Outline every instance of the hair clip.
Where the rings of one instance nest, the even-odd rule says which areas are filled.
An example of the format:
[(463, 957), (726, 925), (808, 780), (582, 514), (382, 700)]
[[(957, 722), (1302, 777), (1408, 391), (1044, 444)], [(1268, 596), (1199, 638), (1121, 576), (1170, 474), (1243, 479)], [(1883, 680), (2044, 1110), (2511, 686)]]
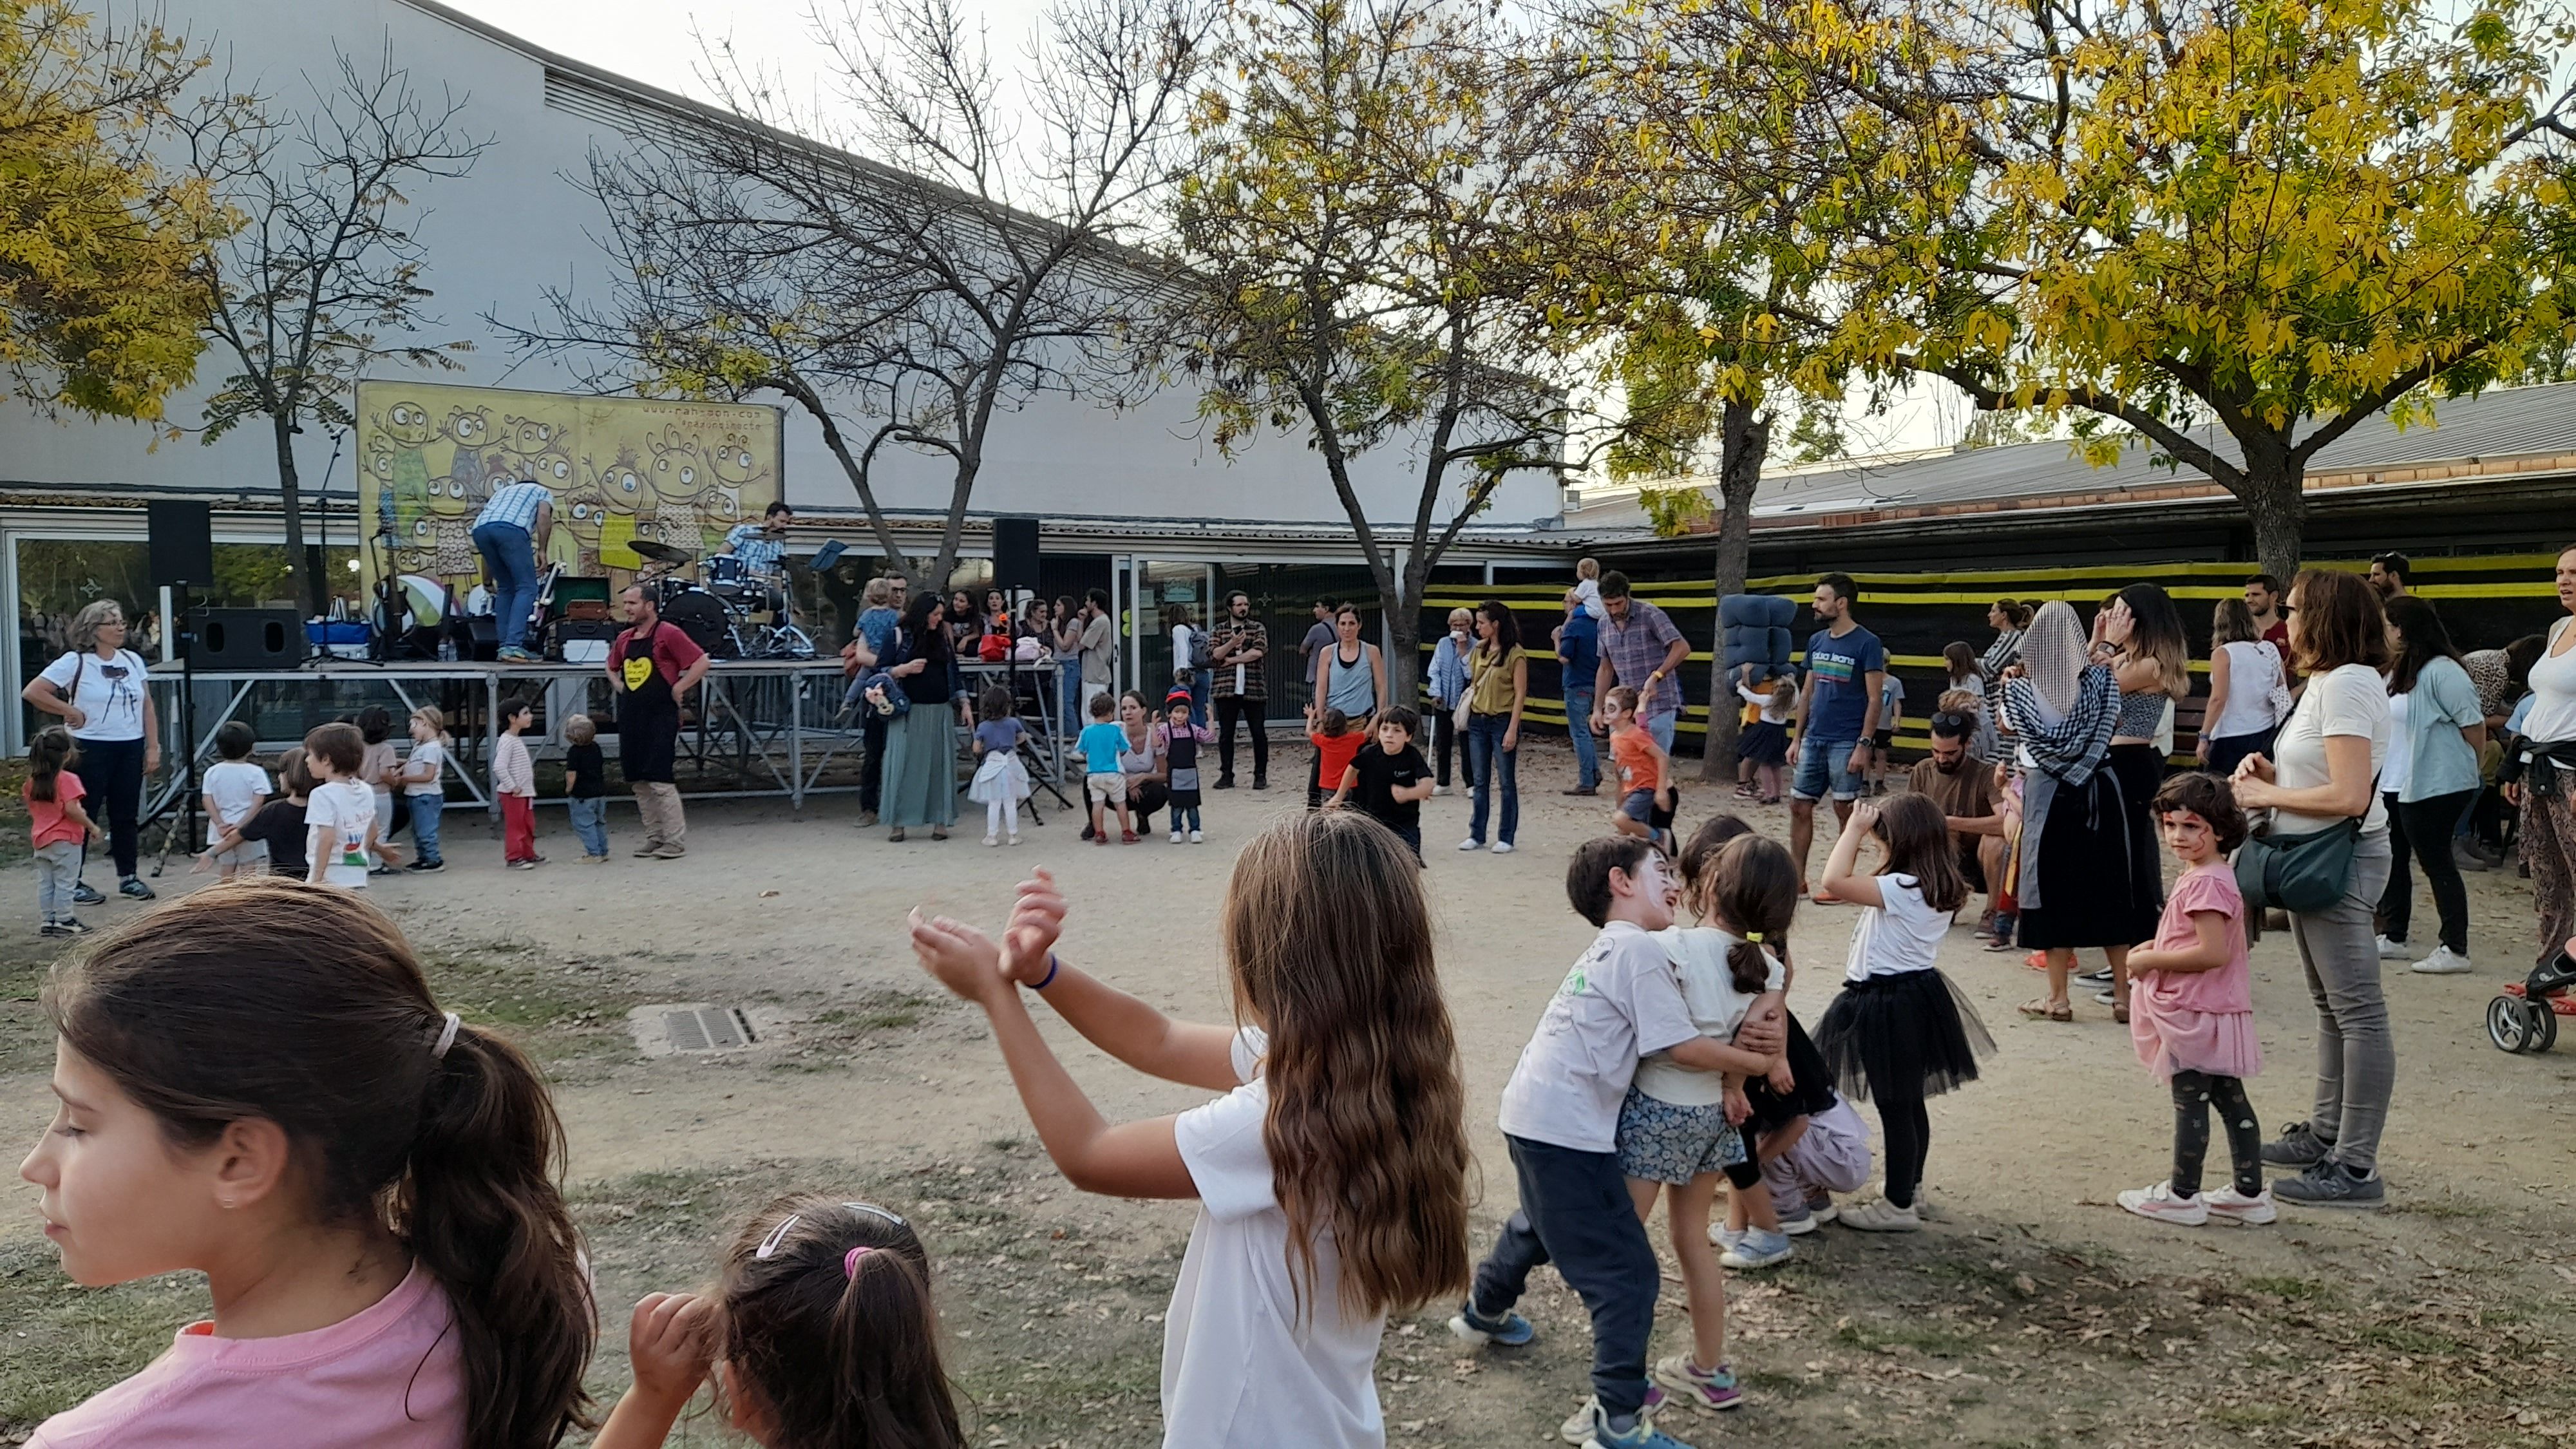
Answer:
[(443, 1027), (430, 1053), (434, 1061), (442, 1060), (456, 1040), (461, 1024), (461, 1017), (453, 1011), (444, 1014)]
[(791, 1214), (781, 1222), (760, 1242), (755, 1251), (755, 1259), (765, 1261), (776, 1255), (786, 1236), (800, 1220), (802, 1214)]
[(844, 1209), (873, 1216), (900, 1227), (909, 1228), (907, 1220), (898, 1214), (879, 1206), (864, 1202), (851, 1201), (840, 1204)]
[(868, 1245), (860, 1245), (850, 1249), (844, 1259), (845, 1279), (854, 1280), (860, 1260), (874, 1249)]
[(1743, 939), (1750, 944), (1760, 944), (1764, 939), (1764, 933), (1757, 931), (1752, 931), (1744, 934)]

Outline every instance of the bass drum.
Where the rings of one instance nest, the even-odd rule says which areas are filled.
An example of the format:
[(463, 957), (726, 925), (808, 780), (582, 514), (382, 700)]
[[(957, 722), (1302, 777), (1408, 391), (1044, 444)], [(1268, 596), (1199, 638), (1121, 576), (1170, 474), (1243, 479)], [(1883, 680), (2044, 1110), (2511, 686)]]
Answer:
[(708, 592), (694, 588), (669, 594), (660, 604), (661, 616), (665, 621), (678, 628), (712, 658), (733, 659), (738, 653), (730, 618), (722, 602)]

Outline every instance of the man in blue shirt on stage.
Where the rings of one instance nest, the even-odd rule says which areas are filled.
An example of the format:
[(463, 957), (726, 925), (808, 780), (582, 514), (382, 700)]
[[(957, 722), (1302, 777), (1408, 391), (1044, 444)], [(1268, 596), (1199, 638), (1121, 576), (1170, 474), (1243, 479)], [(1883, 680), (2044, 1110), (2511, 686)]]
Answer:
[(539, 587), (537, 562), (549, 543), (553, 519), (552, 493), (543, 484), (526, 480), (508, 483), (493, 494), (478, 514), (470, 536), (482, 559), (492, 594), (498, 642), (497, 659), (508, 662), (534, 662), (538, 657), (523, 647)]
[(773, 576), (783, 573), (782, 562), (788, 528), (793, 522), (793, 511), (782, 499), (768, 504), (761, 524), (742, 523), (730, 530), (719, 552), (740, 559), (745, 576)]

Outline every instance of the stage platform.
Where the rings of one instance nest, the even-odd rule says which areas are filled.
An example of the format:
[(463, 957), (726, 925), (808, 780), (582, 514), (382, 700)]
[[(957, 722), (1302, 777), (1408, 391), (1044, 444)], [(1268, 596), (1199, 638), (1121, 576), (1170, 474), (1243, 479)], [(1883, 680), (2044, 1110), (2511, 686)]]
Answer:
[[(526, 695), (538, 704), (539, 730), (529, 743), (540, 761), (561, 758), (563, 720), (578, 712), (593, 716), (609, 761), (615, 761), (614, 690), (604, 664), (319, 660), (293, 670), (196, 670), (185, 674), (176, 663), (150, 669), (170, 766), (152, 792), (147, 819), (167, 813), (187, 787), (180, 741), (190, 733), (201, 763), (213, 760), (213, 734), (236, 718), (250, 722), (265, 755), (293, 745), (311, 727), (378, 703), (392, 713), (397, 751), (410, 751), (405, 720), (420, 705), (442, 708), (456, 744), (450, 780), (490, 813), (499, 813), (490, 785), (490, 762), (503, 698)], [(690, 695), (677, 769), (684, 793), (705, 797), (787, 797), (799, 810), (809, 795), (857, 791), (862, 721), (844, 702), (847, 687), (839, 660), (721, 660)], [(1057, 661), (960, 664), (970, 695), (997, 681), (1013, 689), (1032, 735), (1031, 776), (1049, 785), (1064, 780)], [(195, 689), (194, 720), (189, 721), (180, 696), (189, 680)]]

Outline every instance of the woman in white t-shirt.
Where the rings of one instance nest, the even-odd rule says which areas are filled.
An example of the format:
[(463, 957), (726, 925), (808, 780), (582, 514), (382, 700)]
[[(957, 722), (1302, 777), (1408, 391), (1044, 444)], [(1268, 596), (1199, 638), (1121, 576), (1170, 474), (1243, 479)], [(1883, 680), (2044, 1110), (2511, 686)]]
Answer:
[(62, 718), (80, 745), (82, 785), (104, 813), (121, 894), (137, 900), (152, 900), (156, 894), (137, 874), (140, 832), (139, 811), (145, 778), (159, 770), (161, 761), (158, 719), (141, 656), (125, 648), (128, 627), (119, 603), (102, 598), (77, 613), (70, 630), (72, 648), (43, 669), (22, 691), (22, 699), (39, 712)]
[(2281, 714), (2276, 693), (2285, 682), (2283, 662), (2277, 647), (2262, 639), (2242, 598), (2231, 596), (2218, 604), (2213, 621), (2209, 692), (2196, 750), (2204, 768), (2223, 777), (2231, 775), (2247, 754), (2270, 754)]
[(2272, 834), (2305, 835), (2355, 820), (2361, 823), (2345, 894), (2327, 911), (2290, 915), (2318, 1020), (2319, 1064), (2314, 1113), (2263, 1149), (2266, 1163), (2302, 1168), (2301, 1176), (2274, 1181), (2275, 1195), (2290, 1202), (2375, 1208), (2385, 1200), (2375, 1161), (2394, 1081), (2395, 1055), (2381, 983), (2374, 913), (2389, 876), (2392, 856), (2386, 810), (2377, 782), (2389, 760), (2392, 726), (2381, 670), (2390, 659), (2380, 599), (2358, 574), (2309, 569), (2295, 579), (2289, 592), (2292, 664), (2307, 681), (2300, 700), (2279, 730), (2272, 756), (2249, 755), (2236, 770), (2232, 785), (2240, 808), (2272, 810)]
[[(1914, 1231), (1921, 1226), (1915, 1200), (1928, 1150), (1929, 1120), (1925, 1100), (1978, 1077), (1977, 1054), (1993, 1050), (1993, 1041), (1967, 1000), (1936, 966), (1937, 952), (1956, 912), (1970, 895), (1944, 813), (1927, 795), (1906, 793), (1856, 806), (1826, 865), (1822, 890), (1863, 908), (1854, 929), (1843, 987), (1814, 1030), (1815, 1044), (1847, 1096), (1875, 1102), (1886, 1147), (1883, 1197), (1845, 1209), (1839, 1221), (1863, 1231)], [(1885, 858), (1877, 874), (1858, 873), (1860, 844), (1875, 834)]]
[[(1293, 818), (1257, 835), (1239, 854), (1220, 919), (1239, 1026), (1185, 1024), (1060, 962), (1053, 951), (1066, 907), (1046, 871), (1024, 885), (1000, 947), (970, 926), (912, 915), (912, 941), (925, 966), (950, 990), (982, 1006), (1041, 1142), (1075, 1188), (1117, 1196), (1201, 1201), (1167, 1317), (1161, 1391), (1167, 1449), (1377, 1449), (1386, 1439), (1372, 1373), (1387, 1314), (1466, 1287), (1466, 1144), (1455, 1040), (1434, 965), (1429, 907), (1414, 858), (1392, 832), (1353, 811), (1324, 811)], [(1030, 987), (1087, 1039), (1140, 1072), (1228, 1094), (1177, 1116), (1113, 1124), (1103, 1118), (1041, 1037), (1019, 992)]]
[(1208, 636), (1193, 620), (1187, 605), (1173, 604), (1167, 612), (1174, 671), (1186, 671), (1192, 703), (1192, 724), (1202, 726), (1208, 723), (1209, 698), (1213, 683), (1213, 667), (1199, 667), (1196, 660), (1207, 652), (1203, 642)]
[[(2550, 628), (2546, 646), (2529, 671), (2530, 704), (2515, 751), (2521, 777), (2504, 788), (2520, 811), (2520, 840), (2539, 920), (2538, 960), (2546, 964), (2576, 932), (2576, 793), (2576, 673), (2576, 619), (2561, 619)], [(2576, 546), (2569, 546), (2556, 559), (2556, 591), (2561, 607), (2576, 615)]]

